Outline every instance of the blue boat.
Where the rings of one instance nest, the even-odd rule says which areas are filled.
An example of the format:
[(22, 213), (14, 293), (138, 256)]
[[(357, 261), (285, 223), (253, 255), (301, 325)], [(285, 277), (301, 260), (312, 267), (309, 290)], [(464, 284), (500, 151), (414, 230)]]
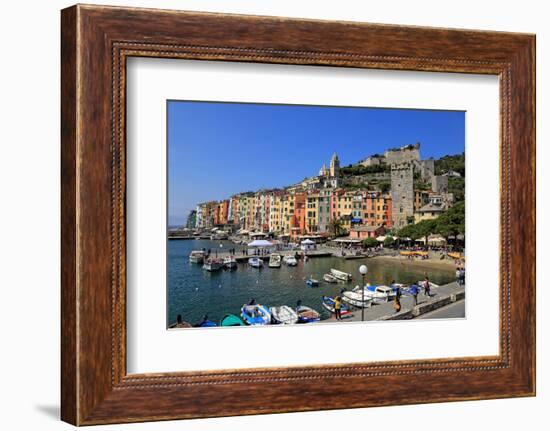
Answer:
[(244, 305), (241, 309), (241, 317), (244, 322), (249, 325), (255, 326), (256, 325), (265, 325), (270, 324), (271, 320), (271, 314), (268, 307), (262, 305), (256, 304), (250, 304)]
[(208, 320), (208, 316), (204, 316), (202, 321), (193, 326), (196, 327), (214, 327), (218, 326), (215, 322), (209, 319)]
[[(331, 313), (334, 314), (335, 310), (334, 305), (334, 298), (329, 296), (322, 296), (322, 304), (325, 309)], [(351, 312), (350, 308), (345, 304), (346, 303), (341, 302), (341, 315), (345, 315)]]
[(299, 305), (296, 309), (298, 316), (298, 323), (309, 323), (316, 322), (320, 321), (320, 314), (315, 310), (307, 306)]

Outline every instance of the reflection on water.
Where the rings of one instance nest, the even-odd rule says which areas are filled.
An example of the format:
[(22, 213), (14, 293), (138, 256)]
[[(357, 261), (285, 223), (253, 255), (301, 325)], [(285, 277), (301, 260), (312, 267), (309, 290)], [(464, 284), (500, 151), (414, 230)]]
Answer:
[[(369, 266), (366, 281), (375, 284), (388, 284), (393, 279), (402, 283), (410, 283), (421, 279), (428, 275), (432, 281), (438, 284), (448, 283), (454, 279), (454, 270), (445, 268), (431, 269), (427, 273), (425, 269), (413, 268), (400, 262), (391, 262), (371, 259), (345, 260), (338, 258), (312, 258), (306, 263), (300, 260), (297, 267), (267, 268), (267, 262), (263, 269), (252, 268), (245, 264), (239, 264), (236, 271), (220, 271), (212, 273), (202, 270), (202, 265), (189, 263), (188, 256), (191, 251), (204, 248), (214, 251), (236, 248), (237, 252), (243, 248), (227, 241), (191, 240), (180, 241), (168, 241), (168, 323), (175, 323), (177, 315), (181, 314), (184, 320), (194, 324), (201, 320), (204, 315), (217, 322), (227, 313), (239, 315), (241, 306), (254, 298), (257, 303), (270, 306), (283, 305), (294, 306), (298, 300), (322, 313), (322, 318), (329, 318), (328, 312), (321, 306), (321, 295), (335, 295), (345, 286), (349, 289), (359, 283), (360, 277), (358, 267), (362, 264)], [(331, 267), (353, 274), (355, 278), (351, 284), (328, 284), (322, 281), (323, 274), (329, 272)], [(321, 281), (319, 288), (309, 288), (304, 281), (309, 275)]]

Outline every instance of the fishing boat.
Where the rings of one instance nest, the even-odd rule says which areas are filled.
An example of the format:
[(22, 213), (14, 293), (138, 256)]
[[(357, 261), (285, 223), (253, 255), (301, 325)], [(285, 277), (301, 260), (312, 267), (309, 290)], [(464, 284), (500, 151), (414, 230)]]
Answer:
[(220, 321), (220, 326), (224, 327), (233, 326), (245, 326), (245, 324), (242, 319), (238, 316), (231, 314), (226, 314)]
[(248, 263), (251, 267), (258, 268), (264, 267), (263, 266), (263, 260), (257, 257), (251, 257), (250, 259), (249, 257)]
[(337, 283), (338, 281), (338, 279), (331, 274), (327, 274), (329, 273), (323, 275), (323, 279), (328, 283)]
[(224, 257), (223, 264), (225, 269), (236, 269), (237, 267), (237, 262), (234, 256)]
[[(334, 314), (335, 310), (334, 306), (335, 300), (334, 302), (334, 297), (326, 296), (322, 296), (322, 304), (325, 309), (330, 312)], [(341, 315), (345, 315), (351, 313), (351, 311), (349, 307), (344, 303), (342, 303), (341, 306), (340, 311), (341, 309)]]
[(320, 314), (315, 310), (307, 306), (299, 305), (296, 309), (298, 316), (298, 323), (309, 323), (316, 322), (320, 321)]
[(254, 304), (250, 305), (244, 305), (241, 309), (241, 317), (244, 322), (249, 325), (265, 325), (270, 324), (271, 320), (271, 314), (269, 310), (266, 306)]
[(371, 306), (373, 302), (373, 298), (368, 295), (366, 289), (364, 295), (362, 291), (353, 289), (353, 291), (348, 291), (344, 292), (342, 297), (343, 301), (350, 305), (360, 308), (367, 308)]
[(209, 258), (204, 262), (203, 269), (204, 269), (210, 272), (221, 270), (224, 264), (224, 263), (223, 259), (215, 258)]
[(205, 256), (205, 251), (201, 250), (195, 250), (190, 253), (189, 257), (189, 261), (192, 263), (196, 263), (198, 264), (203, 263)]
[(298, 316), (297, 312), (290, 307), (286, 305), (278, 306), (268, 308), (272, 317), (272, 322), (276, 324), (294, 324), (298, 322)]
[(207, 318), (209, 317), (205, 316), (204, 316), (203, 320), (200, 322), (194, 325), (194, 327), (214, 327), (218, 326), (215, 322)]
[(337, 279), (346, 282), (348, 282), (352, 280), (352, 275), (348, 273), (332, 268), (331, 267), (330, 273)]
[(288, 266), (297, 266), (297, 261), (295, 257), (295, 256), (290, 255), (283, 257), (283, 262)]
[(318, 280), (311, 277), (306, 280), (306, 284), (311, 287), (317, 287), (319, 286), (319, 282)]
[(272, 253), (270, 256), (268, 266), (271, 268), (280, 268), (281, 266), (281, 255), (277, 253)]

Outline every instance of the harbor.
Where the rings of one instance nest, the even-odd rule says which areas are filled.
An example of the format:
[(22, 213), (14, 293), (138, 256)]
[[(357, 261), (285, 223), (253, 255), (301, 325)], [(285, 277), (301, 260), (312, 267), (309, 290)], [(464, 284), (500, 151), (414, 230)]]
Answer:
[[(246, 245), (224, 240), (191, 239), (186, 241), (168, 240), (168, 327), (177, 325), (178, 317), (189, 326), (196, 325), (205, 319), (218, 325), (226, 315), (240, 316), (243, 305), (253, 302), (269, 308), (287, 306), (293, 310), (299, 305), (317, 311), (321, 322), (335, 322), (334, 317), (323, 305), (322, 296), (334, 297), (341, 294), (343, 290), (352, 290), (363, 283), (358, 268), (362, 265), (368, 265), (368, 272), (364, 281), (374, 285), (388, 285), (393, 281), (405, 284), (416, 283), (428, 276), (434, 286), (440, 286), (433, 289), (434, 297), (447, 295), (449, 290), (456, 286), (453, 263), (434, 258), (416, 261), (391, 255), (388, 249), (379, 256), (354, 255), (355, 259), (345, 259), (351, 254), (334, 247), (321, 246), (305, 251), (295, 247), (275, 251), (282, 256), (296, 256), (296, 266), (290, 266), (283, 263), (279, 267), (269, 268), (270, 254), (258, 249), (251, 249)], [(210, 271), (203, 269), (203, 265), (190, 262), (189, 257), (193, 250), (208, 250), (211, 256), (220, 260), (234, 255), (236, 263), (234, 269)], [(378, 320), (392, 313), (391, 302), (365, 307), (364, 320)], [(328, 283), (322, 277), (331, 273), (331, 268), (349, 274), (354, 278), (346, 283)], [(260, 268), (252, 267), (247, 261), (254, 256), (263, 261)], [(341, 321), (352, 321), (361, 320), (361, 309), (351, 311), (354, 316)], [(402, 298), (402, 312), (409, 307), (408, 301), (413, 299), (405, 294)], [(309, 285), (309, 280), (318, 281), (317, 285)], [(383, 311), (389, 307), (389, 313)], [(424, 298), (419, 294), (420, 301)]]

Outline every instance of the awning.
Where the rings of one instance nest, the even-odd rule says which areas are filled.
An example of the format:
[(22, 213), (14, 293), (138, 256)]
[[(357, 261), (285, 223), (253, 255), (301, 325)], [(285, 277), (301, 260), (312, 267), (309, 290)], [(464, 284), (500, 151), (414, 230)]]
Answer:
[(306, 240), (301, 241), (301, 245), (311, 245), (315, 244), (315, 242), (309, 239), (304, 239)]

